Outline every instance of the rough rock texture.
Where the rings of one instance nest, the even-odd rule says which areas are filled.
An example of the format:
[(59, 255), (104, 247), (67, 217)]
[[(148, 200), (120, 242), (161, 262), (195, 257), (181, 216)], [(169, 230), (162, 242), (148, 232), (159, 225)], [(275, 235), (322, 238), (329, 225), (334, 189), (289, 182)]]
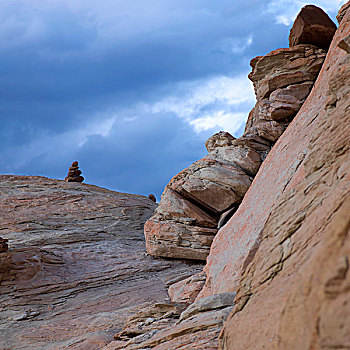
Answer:
[(327, 51), (337, 28), (335, 24), (323, 10), (313, 5), (308, 5), (303, 7), (297, 16), (290, 33), (289, 42), (290, 47), (300, 44), (312, 44), (324, 49)]
[(80, 175), (82, 174), (81, 170), (79, 170), (78, 163), (77, 161), (74, 161), (69, 168), (69, 170), (66, 178), (65, 179), (66, 182), (79, 182), (79, 183), (84, 181), (84, 177)]
[(205, 270), (207, 274), (206, 284), (198, 299), (210, 295), (238, 290), (234, 309), (224, 326), (221, 336), (221, 348), (226, 349), (344, 349), (350, 348), (350, 276), (349, 272), (350, 244), (350, 55), (336, 45), (350, 33), (350, 11), (345, 14), (331, 45), (327, 58), (313, 90), (293, 121), (270, 152), (238, 210), (231, 219), (215, 237)]
[(189, 349), (193, 350), (214, 349), (218, 349), (218, 336), (224, 321), (232, 309), (234, 293), (226, 293), (208, 297), (193, 304), (179, 315), (179, 311), (184, 305), (180, 303), (163, 303), (141, 309), (138, 313), (129, 318), (122, 331), (114, 337), (118, 339), (102, 349), (106, 350), (119, 350), (152, 349), (160, 350), (179, 349)]
[(187, 278), (180, 280), (170, 286), (168, 290), (168, 294), (172, 302), (180, 302), (193, 303), (199, 293), (203, 287), (206, 277), (202, 271), (201, 273), (196, 274)]
[(342, 49), (348, 53), (350, 53), (350, 35), (348, 35), (348, 36), (339, 41), (338, 46), (338, 47)]
[(248, 119), (244, 135), (237, 139), (227, 133), (219, 132), (207, 140), (206, 144), (209, 154), (173, 177), (163, 192), (160, 204), (155, 213), (145, 226), (146, 248), (151, 255), (166, 257), (205, 260), (217, 230), (223, 226), (237, 209), (271, 147), (282, 134), (307, 97), (311, 89), (325, 58), (325, 51), (312, 45), (298, 45), (294, 47), (275, 50), (267, 55), (258, 57), (251, 61), (252, 71), (249, 77), (253, 82), (257, 98), (257, 102)]
[(336, 17), (339, 24), (340, 24), (347, 11), (350, 7), (350, 2), (348, 2), (344, 4), (340, 9), (337, 16)]
[(157, 206), (146, 197), (115, 192), (90, 185), (53, 180), (42, 177), (0, 176), (0, 235), (9, 240), (10, 250), (0, 254), (0, 349), (99, 349), (113, 340), (113, 335), (121, 329), (127, 317), (139, 306), (167, 298), (165, 282), (179, 276), (188, 276), (199, 271), (203, 266), (177, 261), (156, 260), (146, 254), (144, 245), (143, 224)]
[(8, 249), (8, 243), (7, 245), (8, 239), (5, 239), (1, 237), (0, 238), (0, 253), (6, 252)]
[(215, 148), (220, 147), (224, 147), (232, 145), (232, 141), (236, 139), (230, 134), (230, 133), (222, 131), (220, 131), (209, 138), (205, 143), (206, 149), (210, 152), (214, 150)]

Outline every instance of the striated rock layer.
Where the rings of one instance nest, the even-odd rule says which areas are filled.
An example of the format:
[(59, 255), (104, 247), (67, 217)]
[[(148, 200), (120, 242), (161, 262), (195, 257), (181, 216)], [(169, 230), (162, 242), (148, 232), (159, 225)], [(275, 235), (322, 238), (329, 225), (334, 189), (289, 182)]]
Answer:
[[(273, 51), (265, 56), (256, 57), (251, 61), (252, 71), (249, 76), (254, 86), (257, 102), (247, 121), (244, 135), (237, 139), (224, 132), (219, 132), (207, 140), (206, 145), (209, 154), (173, 177), (163, 192), (159, 207), (145, 226), (146, 247), (148, 252), (153, 256), (205, 260), (209, 252), (212, 241), (218, 231), (235, 212), (249, 188), (263, 160), (298, 111), (309, 94), (325, 59), (326, 52), (313, 44), (318, 44), (318, 24), (312, 27), (313, 16), (308, 22), (307, 31), (314, 33), (305, 44), (297, 44), (291, 47)], [(296, 23), (303, 22), (307, 17), (304, 8), (297, 17)], [(321, 12), (323, 17), (329, 18), (320, 8), (317, 13)], [(297, 27), (300, 33), (304, 33), (306, 29)]]
[[(350, 12), (344, 12), (342, 8), (342, 23), (333, 40), (325, 63), (311, 93), (286, 131), (274, 146), (264, 162), (238, 209), (228, 223), (222, 227), (214, 239), (205, 269), (206, 280), (203, 288), (204, 277), (202, 273), (175, 281), (168, 290), (174, 310), (171, 314), (165, 311), (155, 319), (150, 316), (160, 308), (143, 309), (139, 317), (129, 319), (122, 332), (116, 335), (116, 341), (108, 345), (106, 349), (250, 349), (346, 349), (350, 347), (350, 281), (349, 277), (350, 245), (350, 113), (350, 56), (344, 48), (350, 33)], [(218, 134), (208, 144), (213, 150), (228, 150), (232, 143), (237, 142), (223, 134)], [(269, 109), (261, 109), (261, 114), (252, 111), (247, 129), (257, 126), (260, 116), (268, 115)], [(257, 79), (255, 88), (263, 94), (269, 86)], [(275, 50), (284, 57), (292, 52), (288, 49)], [(185, 311), (179, 310), (179, 305), (194, 301)], [(198, 222), (205, 219), (197, 213), (191, 217)], [(271, 94), (265, 96), (271, 103), (266, 103), (269, 108), (274, 101), (270, 99)], [(176, 239), (168, 229), (168, 240)], [(139, 332), (136, 337), (132, 330), (136, 325)], [(252, 64), (254, 68), (261, 58), (257, 58)], [(224, 326), (218, 339), (223, 322)]]
[(126, 319), (134, 310), (167, 297), (165, 281), (196, 273), (203, 266), (175, 261), (155, 260), (147, 255), (144, 246), (143, 225), (157, 205), (146, 197), (115, 192), (90, 185), (53, 180), (42, 177), (12, 176), (0, 176), (0, 234), (5, 239), (0, 242), (3, 249), (8, 238), (9, 250), (0, 253), (0, 349), (99, 349), (113, 340), (113, 334), (121, 330)]
[(207, 280), (200, 297), (237, 290), (236, 305), (224, 326), (221, 336), (221, 348), (226, 349), (346, 349), (350, 347), (350, 275), (349, 271), (350, 247), (350, 55), (337, 45), (350, 34), (350, 11), (346, 12), (333, 40), (327, 58), (313, 90), (294, 120), (273, 148), (260, 170), (239, 209), (228, 223), (215, 237), (206, 268)]

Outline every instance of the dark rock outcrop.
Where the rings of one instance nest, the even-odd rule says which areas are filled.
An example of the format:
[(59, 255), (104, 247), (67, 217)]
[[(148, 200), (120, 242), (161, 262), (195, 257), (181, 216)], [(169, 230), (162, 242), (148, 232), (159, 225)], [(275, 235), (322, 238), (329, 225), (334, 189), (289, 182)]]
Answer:
[(84, 177), (80, 175), (82, 174), (81, 170), (79, 170), (78, 163), (77, 161), (74, 161), (69, 168), (69, 170), (66, 178), (65, 179), (66, 182), (78, 182), (80, 183), (84, 181)]
[(134, 310), (167, 297), (165, 286), (166, 281), (182, 275), (186, 276), (200, 271), (202, 265), (190, 264), (179, 261), (156, 260), (147, 255), (144, 245), (143, 225), (157, 205), (146, 197), (116, 192), (90, 185), (77, 183), (73, 186), (63, 181), (39, 177), (2, 175), (0, 179), (0, 229), (2, 237), (11, 240), (11, 249), (0, 254), (0, 349), (99, 349), (113, 340), (113, 335), (121, 330), (124, 323)]
[(337, 28), (335, 24), (323, 10), (313, 5), (307, 5), (300, 11), (296, 19), (290, 32), (289, 41), (290, 48), (291, 47), (301, 44), (312, 44), (327, 51)]

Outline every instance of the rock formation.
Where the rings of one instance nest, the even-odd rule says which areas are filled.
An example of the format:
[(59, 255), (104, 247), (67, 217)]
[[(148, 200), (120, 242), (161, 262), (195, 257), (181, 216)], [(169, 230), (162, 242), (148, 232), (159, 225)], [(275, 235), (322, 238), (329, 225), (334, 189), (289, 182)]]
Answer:
[(8, 249), (8, 243), (7, 245), (8, 239), (5, 239), (1, 237), (0, 238), (0, 253), (6, 252)]
[(41, 177), (2, 175), (0, 179), (0, 229), (2, 237), (10, 239), (11, 249), (0, 254), (0, 349), (99, 349), (113, 340), (113, 335), (121, 330), (125, 321), (133, 311), (167, 297), (164, 284), (176, 277), (188, 276), (201, 270), (203, 265), (185, 263), (180, 261), (165, 261), (155, 260), (146, 254), (143, 236), (143, 224), (157, 206), (146, 197), (115, 192), (90, 185), (77, 183), (73, 188), (62, 181)]
[[(231, 220), (216, 237), (206, 269), (207, 283), (202, 296), (238, 289), (237, 304), (225, 325), (221, 337), (222, 349), (248, 349), (252, 348), (287, 349), (346, 349), (350, 343), (350, 287), (349, 261), (350, 257), (350, 150), (350, 54), (338, 47), (338, 43), (350, 35), (350, 11), (347, 11), (333, 40), (326, 60), (313, 91), (286, 132), (272, 150), (239, 209)], [(261, 197), (265, 197), (264, 208), (255, 206), (253, 219), (250, 206)], [(239, 256), (238, 249), (250, 250), (249, 254)], [(223, 259), (222, 250), (228, 255), (233, 254), (230, 259)], [(245, 226), (249, 217), (249, 227)]]
[(154, 259), (145, 253), (141, 230), (143, 224), (157, 205), (145, 197), (118, 193), (82, 183), (72, 187), (61, 181), (38, 177), (0, 176), (0, 228), (2, 236), (11, 239), (11, 250), (0, 254), (1, 346), (6, 349), (57, 348), (114, 350), (239, 349), (346, 349), (350, 347), (350, 216), (350, 59), (349, 48), (350, 26), (350, 1), (339, 11), (340, 26), (335, 34), (324, 62), (325, 51), (309, 43), (278, 50), (252, 60), (252, 79), (257, 97), (257, 102), (248, 119), (244, 135), (237, 139), (220, 132), (207, 141), (209, 154), (174, 177), (165, 188), (160, 205), (145, 227), (147, 250), (156, 256), (204, 259), (211, 248), (205, 268), (188, 261)]
[(148, 197), (148, 198), (154, 202), (156, 202), (156, 198), (153, 194), (149, 194)]
[(291, 47), (300, 44), (313, 44), (328, 51), (328, 49), (337, 28), (333, 22), (323, 10), (313, 5), (308, 5), (303, 7), (296, 19), (290, 32), (289, 43)]
[[(195, 299), (193, 303), (178, 316), (177, 322), (166, 317), (164, 323), (154, 329), (146, 311), (143, 315), (143, 322), (138, 323), (143, 332), (138, 338), (129, 333), (129, 338), (110, 343), (105, 349), (230, 349), (234, 350), (247, 349), (345, 349), (349, 347), (350, 321), (349, 305), (350, 299), (350, 275), (349, 271), (350, 251), (350, 113), (350, 56), (340, 43), (345, 42), (350, 33), (350, 11), (342, 12), (342, 20), (330, 47), (328, 55), (313, 89), (287, 129), (272, 148), (238, 209), (215, 237), (205, 267), (206, 280), (203, 289), (197, 294), (203, 283), (202, 272), (173, 283), (168, 292), (174, 304)], [(250, 115), (246, 131), (267, 121), (259, 121), (269, 115), (274, 100), (269, 100), (273, 92), (268, 96), (267, 108), (257, 108)], [(266, 85), (256, 80), (255, 88), (263, 96)], [(184, 210), (176, 211), (173, 206), (168, 212), (182, 217)], [(197, 213), (191, 217), (198, 223), (203, 217)], [(283, 55), (290, 54), (290, 49), (275, 50)], [(177, 237), (171, 236), (169, 229), (167, 240), (173, 240)], [(263, 58), (258, 58), (253, 64), (253, 73), (257, 63)], [(215, 149), (229, 149), (231, 145)], [(224, 321), (224, 325), (219, 337), (220, 328)], [(175, 220), (169, 217), (163, 222)]]
[(79, 171), (78, 162), (76, 161), (74, 161), (69, 168), (69, 170), (66, 178), (65, 179), (66, 182), (79, 182), (79, 183), (84, 181), (84, 177), (81, 176), (82, 173), (80, 169)]
[[(254, 86), (257, 102), (254, 108), (249, 115), (243, 137), (236, 139), (228, 133), (220, 132), (208, 139), (206, 144), (209, 154), (173, 177), (163, 192), (160, 204), (155, 213), (145, 226), (145, 232), (147, 251), (153, 256), (205, 260), (218, 228), (222, 227), (235, 212), (249, 188), (263, 160), (301, 107), (311, 90), (324, 61), (326, 53), (323, 49), (314, 45), (319, 43), (318, 36), (319, 21), (313, 26), (309, 19), (310, 8), (305, 6), (297, 18), (295, 23), (307, 23), (300, 29), (300, 25), (293, 27), (292, 32), (313, 33), (307, 43), (273, 51), (265, 56), (255, 57), (251, 62), (252, 71), (249, 76)], [(312, 6), (312, 11), (323, 12), (322, 18), (329, 18), (322, 10)]]

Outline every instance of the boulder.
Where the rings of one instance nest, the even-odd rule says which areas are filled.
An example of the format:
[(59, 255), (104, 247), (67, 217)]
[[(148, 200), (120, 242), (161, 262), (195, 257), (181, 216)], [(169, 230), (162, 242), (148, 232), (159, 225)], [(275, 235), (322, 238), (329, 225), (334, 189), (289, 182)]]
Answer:
[(209, 138), (205, 143), (206, 149), (210, 152), (214, 150), (215, 148), (219, 147), (223, 147), (230, 146), (235, 138), (229, 133), (228, 132), (220, 131)]
[(313, 5), (308, 5), (303, 7), (297, 16), (290, 33), (289, 40), (289, 46), (292, 47), (301, 44), (312, 44), (327, 51), (337, 28), (335, 24), (323, 10)]
[(171, 220), (185, 224), (216, 228), (216, 219), (200, 208), (191, 202), (186, 199), (181, 195), (168, 187), (166, 187), (162, 195), (160, 204), (157, 208), (154, 215), (153, 214), (153, 219), (160, 221)]
[(224, 164), (209, 158), (205, 158), (196, 162), (173, 178), (169, 184), (168, 187), (204, 207), (210, 212), (216, 214), (220, 214), (234, 204), (239, 203), (251, 184), (252, 179), (239, 166)]

